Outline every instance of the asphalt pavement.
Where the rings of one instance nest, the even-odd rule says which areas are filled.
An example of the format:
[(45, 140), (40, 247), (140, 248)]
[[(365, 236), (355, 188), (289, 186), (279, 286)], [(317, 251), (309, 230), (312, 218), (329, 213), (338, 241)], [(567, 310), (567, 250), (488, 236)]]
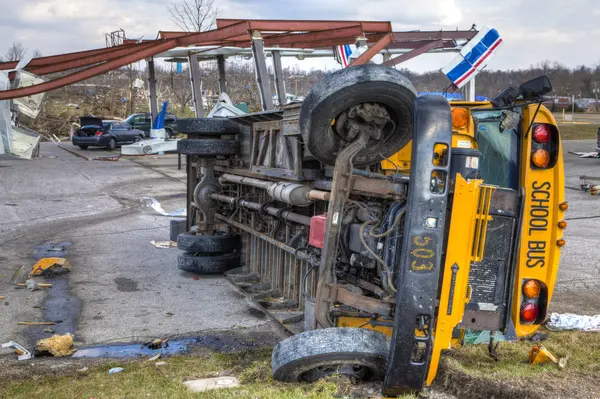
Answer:
[[(185, 207), (185, 168), (177, 170), (177, 155), (122, 159), (116, 162), (104, 161), (85, 161), (49, 143), (42, 143), (39, 159), (27, 161), (0, 155), (0, 296), (6, 297), (0, 304), (0, 342), (12, 340), (31, 346), (36, 339), (52, 335), (44, 330), (50, 328), (57, 333), (73, 333), (77, 343), (88, 344), (141, 341), (150, 338), (197, 335), (201, 333), (245, 329), (278, 336), (280, 329), (223, 277), (199, 277), (178, 270), (175, 264), (179, 249), (157, 249), (149, 242), (169, 240), (169, 219), (142, 205), (140, 198), (149, 196), (158, 199), (165, 210), (170, 211)], [(72, 264), (72, 272), (64, 276), (38, 279), (54, 284), (52, 288), (33, 292), (23, 289), (15, 289), (9, 281), (14, 270), (21, 266), (29, 270), (35, 264), (36, 246), (67, 242), (67, 257)], [(16, 325), (21, 321), (56, 321), (54, 326), (31, 327)], [(101, 149), (80, 151), (89, 157), (111, 154)]]

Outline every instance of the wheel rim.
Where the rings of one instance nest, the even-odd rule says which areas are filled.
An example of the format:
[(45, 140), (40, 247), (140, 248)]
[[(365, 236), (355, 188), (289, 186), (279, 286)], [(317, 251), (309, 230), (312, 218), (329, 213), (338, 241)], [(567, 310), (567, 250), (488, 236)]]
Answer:
[(357, 363), (338, 363), (332, 362), (332, 363), (319, 366), (305, 372), (300, 376), (299, 380), (308, 382), (312, 382), (329, 376), (338, 375), (344, 376), (355, 382), (367, 379), (374, 373), (368, 366)]
[(112, 151), (113, 150), (116, 148), (116, 143), (114, 139), (111, 139), (109, 142), (109, 147)]

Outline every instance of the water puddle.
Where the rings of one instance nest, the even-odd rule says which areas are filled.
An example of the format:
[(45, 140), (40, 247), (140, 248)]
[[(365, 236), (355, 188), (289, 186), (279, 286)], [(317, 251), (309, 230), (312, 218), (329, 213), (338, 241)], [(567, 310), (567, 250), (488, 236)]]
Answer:
[(189, 345), (197, 342), (197, 340), (191, 338), (181, 340), (169, 341), (168, 346), (157, 349), (151, 349), (142, 344), (120, 344), (86, 347), (80, 348), (73, 354), (72, 358), (119, 358), (132, 357), (153, 356), (157, 354), (168, 355), (181, 354), (189, 351)]

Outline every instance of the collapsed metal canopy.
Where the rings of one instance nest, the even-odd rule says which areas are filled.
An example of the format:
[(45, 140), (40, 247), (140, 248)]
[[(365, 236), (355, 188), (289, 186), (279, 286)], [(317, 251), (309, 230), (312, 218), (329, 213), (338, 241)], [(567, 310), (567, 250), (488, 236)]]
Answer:
[[(302, 49), (307, 48), (317, 49), (352, 43), (358, 40), (364, 41), (370, 48), (351, 64), (362, 65), (386, 48), (395, 49), (405, 49), (410, 51), (386, 61), (385, 65), (394, 65), (429, 51), (440, 49), (455, 49), (458, 45), (458, 40), (467, 41), (477, 34), (476, 30), (462, 31), (435, 31), (393, 32), (391, 22), (371, 21), (330, 21), (217, 19), (217, 29), (204, 32), (159, 32), (157, 40), (125, 40), (122, 45), (106, 48), (35, 58), (28, 63), (24, 70), (41, 76), (59, 72), (75, 71), (46, 82), (22, 88), (0, 91), (0, 100), (5, 100), (34, 95), (63, 87), (157, 55), (178, 47), (199, 46), (239, 47), (244, 49), (250, 46), (252, 41), (260, 37), (264, 42), (264, 46)], [(0, 63), (0, 70), (11, 70), (17, 66), (18, 61)]]

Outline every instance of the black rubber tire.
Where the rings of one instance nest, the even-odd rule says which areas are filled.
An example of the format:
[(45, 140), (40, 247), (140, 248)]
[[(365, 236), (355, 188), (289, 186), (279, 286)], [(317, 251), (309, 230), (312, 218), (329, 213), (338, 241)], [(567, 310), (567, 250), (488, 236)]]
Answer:
[(88, 149), (88, 145), (79, 145), (79, 148), (83, 150), (84, 150)]
[(379, 332), (360, 328), (328, 328), (309, 331), (298, 334), (281, 341), (275, 348), (272, 355), (272, 370), (274, 379), (283, 382), (313, 382), (323, 376), (319, 374), (318, 370), (342, 364), (351, 365), (358, 365), (362, 366), (363, 378), (358, 379), (373, 381), (383, 379), (386, 371), (386, 365), (389, 352), (389, 342), (387, 336)]
[(177, 149), (179, 153), (187, 155), (212, 156), (226, 156), (237, 155), (239, 152), (239, 142), (235, 140), (209, 139), (184, 139), (177, 142)]
[(240, 249), (241, 244), (241, 240), (239, 235), (226, 234), (209, 236), (199, 235), (188, 233), (183, 233), (178, 235), (177, 240), (177, 244), (178, 248), (184, 251), (193, 253), (197, 252), (208, 253), (229, 253)]
[(180, 133), (199, 135), (233, 135), (242, 133), (243, 127), (242, 125), (228, 118), (189, 118), (185, 119), (177, 119), (176, 131)]
[(111, 151), (115, 150), (116, 148), (116, 139), (114, 138), (110, 138), (109, 142), (106, 148)]
[(136, 137), (135, 142), (137, 142), (141, 141), (145, 139), (145, 136), (144, 135), (140, 135)]
[(343, 69), (330, 75), (315, 85), (303, 102), (300, 114), (300, 126), (304, 142), (312, 155), (318, 160), (329, 165), (334, 165), (337, 154), (346, 144), (332, 129), (332, 122), (343, 112), (353, 106), (363, 103), (376, 103), (384, 105), (395, 125), (395, 129), (391, 128), (380, 141), (371, 139), (365, 148), (356, 155), (353, 161), (354, 166), (360, 167), (379, 162), (399, 151), (412, 139), (413, 125), (413, 103), (416, 98), (416, 92), (410, 81), (395, 69), (373, 64), (366, 64), (359, 66)]
[(189, 253), (183, 253), (178, 255), (178, 269), (199, 274), (222, 274), (229, 270), (236, 268), (240, 266), (240, 254), (209, 255)]

